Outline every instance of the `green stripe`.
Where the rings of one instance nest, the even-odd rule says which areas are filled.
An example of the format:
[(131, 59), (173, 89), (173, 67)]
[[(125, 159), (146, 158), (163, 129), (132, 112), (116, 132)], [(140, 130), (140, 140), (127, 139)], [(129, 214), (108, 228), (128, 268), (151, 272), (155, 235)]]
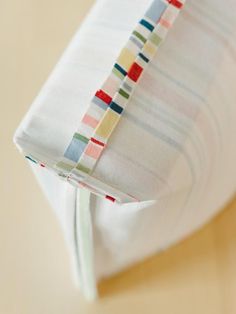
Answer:
[(132, 35), (133, 34), (134, 35), (144, 43), (146, 43), (147, 39), (138, 32), (137, 31), (133, 31)]
[(119, 71), (115, 68), (113, 68), (112, 71), (118, 78), (123, 79), (124, 77), (124, 75)]
[(85, 173), (89, 173), (88, 174), (92, 171), (90, 169), (86, 167), (79, 163), (78, 163), (76, 167), (76, 169)]
[(149, 38), (149, 39), (154, 45), (158, 46), (162, 40), (156, 33), (152, 33)]
[(119, 89), (119, 94), (123, 96), (124, 98), (128, 99), (129, 98), (129, 94), (122, 89)]
[(73, 169), (73, 165), (72, 167), (71, 165), (66, 163), (62, 161), (59, 162), (55, 165), (57, 166), (55, 167), (60, 168), (67, 171), (71, 171)]
[(75, 138), (87, 144), (89, 141), (89, 139), (82, 135), (78, 133), (75, 133), (73, 136), (73, 138)]

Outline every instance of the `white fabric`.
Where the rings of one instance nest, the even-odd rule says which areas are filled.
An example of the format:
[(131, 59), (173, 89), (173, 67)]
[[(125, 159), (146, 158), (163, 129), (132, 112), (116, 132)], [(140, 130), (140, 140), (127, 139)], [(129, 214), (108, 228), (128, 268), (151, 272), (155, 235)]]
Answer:
[[(201, 226), (220, 210), (235, 192), (236, 182), (236, 147), (235, 143), (236, 125), (236, 91), (234, 86), (236, 79), (236, 44), (235, 39), (236, 13), (234, 1), (228, 1), (227, 7), (221, 0), (204, 0), (200, 2), (188, 0), (176, 23), (142, 78), (120, 122), (96, 167), (94, 176), (131, 194), (137, 195), (144, 202), (119, 205), (95, 196), (92, 197), (91, 208), (93, 220), (95, 251), (95, 267), (97, 279), (111, 274), (149, 255), (164, 249), (183, 238)], [(126, 0), (98, 0), (85, 22), (74, 38), (51, 76), (45, 85), (16, 133), (15, 139), (18, 146), (25, 151), (52, 165), (61, 158), (93, 94), (102, 84), (109, 73), (116, 58), (138, 20), (143, 15), (151, 0), (132, 1)], [(72, 255), (74, 254), (73, 230), (73, 217), (75, 188), (62, 181), (45, 169), (33, 168), (61, 222)]]

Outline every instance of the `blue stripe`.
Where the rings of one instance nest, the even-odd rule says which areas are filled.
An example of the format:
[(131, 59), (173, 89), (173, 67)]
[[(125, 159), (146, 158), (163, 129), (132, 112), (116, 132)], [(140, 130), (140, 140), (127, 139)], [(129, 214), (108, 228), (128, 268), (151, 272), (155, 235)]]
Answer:
[(121, 114), (123, 110), (123, 108), (116, 103), (112, 101), (110, 105), (110, 107), (111, 109), (119, 114)]
[(148, 29), (148, 30), (153, 31), (154, 27), (153, 25), (146, 21), (147, 20), (142, 19), (139, 23)]
[(88, 144), (80, 140), (73, 137), (73, 138), (66, 151), (64, 154), (64, 156), (68, 159), (77, 163), (79, 160), (87, 145)]
[(131, 93), (132, 91), (132, 87), (125, 82), (123, 82), (123, 88), (127, 90), (127, 91)]
[(94, 96), (92, 100), (92, 102), (104, 110), (106, 110), (108, 106), (108, 105), (99, 98), (95, 96)]
[(139, 53), (139, 55), (147, 64), (149, 61), (149, 59), (141, 53)]
[(143, 47), (143, 43), (142, 43), (138, 40), (132, 35), (131, 36), (129, 39), (131, 41), (139, 48), (142, 49)]
[(120, 71), (125, 77), (127, 74), (127, 73), (120, 65), (116, 63), (114, 66), (118, 71)]
[(37, 161), (36, 161), (29, 156), (25, 156), (25, 158), (37, 164)]
[(162, 14), (167, 7), (168, 5), (169, 4), (161, 0), (154, 0), (148, 10), (145, 15), (147, 17), (156, 24), (158, 20), (159, 20)]

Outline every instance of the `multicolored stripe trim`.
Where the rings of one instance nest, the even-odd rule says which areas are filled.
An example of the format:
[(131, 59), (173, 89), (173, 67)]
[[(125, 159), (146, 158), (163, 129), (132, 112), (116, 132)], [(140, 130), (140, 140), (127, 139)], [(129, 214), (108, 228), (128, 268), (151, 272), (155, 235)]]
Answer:
[(78, 128), (64, 154), (63, 159), (56, 164), (55, 168), (66, 177), (69, 181), (73, 181), (77, 184), (83, 182), (83, 186), (88, 175), (91, 175), (98, 160), (106, 146), (109, 139), (113, 131), (118, 123), (141, 76), (150, 61), (154, 56), (159, 46), (167, 34), (169, 29), (173, 24), (179, 12), (183, 5), (184, 0), (154, 0), (144, 16), (139, 22), (119, 56), (108, 78), (104, 83), (101, 89), (97, 91), (80, 123)]
[[(93, 193), (99, 196), (101, 196), (113, 202), (119, 202), (117, 203), (139, 201), (138, 199), (126, 193), (119, 191), (114, 187), (103, 182), (97, 179), (93, 178), (88, 182), (81, 182), (77, 180), (73, 180), (71, 179), (62, 172), (58, 172), (60, 173), (56, 173), (61, 177), (62, 180), (66, 181), (70, 181), (70, 183), (76, 187), (83, 188), (85, 188), (89, 190)], [(55, 169), (52, 168), (50, 164), (42, 163), (41, 160), (43, 158), (38, 158), (34, 156), (27, 152), (22, 152), (25, 156), (25, 158), (36, 165), (46, 169), (55, 173)]]

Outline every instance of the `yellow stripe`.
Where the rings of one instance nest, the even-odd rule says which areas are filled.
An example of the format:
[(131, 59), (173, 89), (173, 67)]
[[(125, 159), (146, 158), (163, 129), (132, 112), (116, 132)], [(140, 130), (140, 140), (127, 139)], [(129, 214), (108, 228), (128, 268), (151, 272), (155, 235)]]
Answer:
[(153, 56), (155, 54), (156, 50), (157, 50), (155, 45), (154, 45), (150, 42), (149, 41), (147, 42), (146, 43), (143, 48), (143, 51), (144, 55), (146, 51), (147, 52), (149, 56)]
[(129, 49), (125, 48), (123, 48), (117, 60), (117, 63), (123, 68), (124, 68), (127, 72), (134, 61), (135, 59), (135, 55), (133, 55), (133, 54)]
[(107, 109), (106, 113), (105, 113), (103, 118), (101, 122), (98, 126), (95, 132), (95, 134), (106, 139), (109, 137), (116, 125), (119, 120), (120, 116), (120, 115), (116, 113), (112, 110), (111, 109)]

